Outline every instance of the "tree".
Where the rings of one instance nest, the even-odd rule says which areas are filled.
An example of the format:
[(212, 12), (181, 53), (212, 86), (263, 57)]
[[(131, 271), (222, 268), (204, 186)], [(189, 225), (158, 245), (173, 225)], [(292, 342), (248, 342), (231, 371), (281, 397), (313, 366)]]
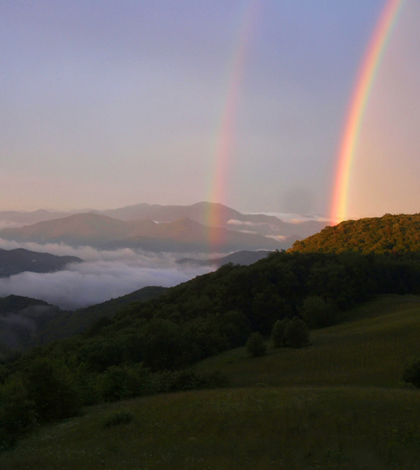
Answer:
[(49, 421), (63, 419), (74, 416), (78, 413), (80, 407), (79, 394), (73, 382), (73, 378), (66, 367), (61, 364), (56, 363), (46, 358), (37, 358), (25, 373), (24, 378), (24, 384), (28, 393), (28, 399), (34, 402), (36, 412), (39, 419), (43, 421)]
[(300, 348), (308, 345), (310, 341), (309, 340), (309, 331), (305, 322), (298, 317), (294, 317), (287, 326), (284, 333), (284, 340), (285, 346), (296, 348)]
[(291, 321), (287, 318), (282, 319), (284, 320), (277, 320), (274, 324), (272, 330), (271, 336), (271, 340), (272, 340), (275, 348), (277, 348), (285, 346), (285, 332), (290, 322)]
[(261, 334), (257, 332), (253, 332), (250, 336), (246, 344), (246, 350), (248, 354), (252, 357), (256, 357), (264, 355), (266, 351), (266, 347), (264, 341), (264, 340)]
[(404, 382), (409, 383), (416, 387), (416, 388), (420, 388), (420, 359), (416, 359), (411, 362), (411, 363), (405, 370), (402, 378)]
[(16, 443), (17, 438), (29, 431), (36, 424), (36, 417), (35, 404), (29, 400), (27, 391), (19, 375), (16, 374), (8, 378), (5, 384), (0, 385), (0, 449), (12, 447)]
[(310, 296), (305, 299), (303, 303), (302, 310), (302, 316), (304, 320), (310, 328), (320, 328), (332, 325), (332, 324), (336, 323), (336, 313), (334, 307), (330, 304), (325, 301), (321, 296)]

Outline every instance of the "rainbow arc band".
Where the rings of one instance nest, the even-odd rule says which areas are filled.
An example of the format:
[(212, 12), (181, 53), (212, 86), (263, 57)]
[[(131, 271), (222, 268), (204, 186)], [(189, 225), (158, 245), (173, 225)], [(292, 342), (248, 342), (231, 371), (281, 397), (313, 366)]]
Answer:
[(223, 235), (224, 231), (217, 228), (224, 226), (224, 205), (227, 201), (227, 194), (230, 169), (233, 165), (235, 150), (235, 129), (242, 85), (245, 74), (247, 61), (252, 40), (255, 34), (262, 4), (262, 0), (248, 0), (245, 4), (244, 12), (239, 22), (240, 27), (236, 35), (232, 54), (227, 73), (227, 84), (213, 150), (211, 154), (211, 160), (213, 167), (210, 172), (211, 180), (208, 200), (217, 204), (212, 204), (207, 215), (207, 224), (209, 228), (209, 245), (212, 252), (219, 252), (224, 242)]
[(365, 113), (375, 78), (401, 10), (406, 0), (387, 0), (370, 40), (359, 69), (345, 122), (344, 129), (339, 151), (337, 168), (335, 172), (332, 202), (330, 213), (332, 220), (339, 221), (345, 220), (347, 216), (349, 193), (349, 183), (353, 164)]

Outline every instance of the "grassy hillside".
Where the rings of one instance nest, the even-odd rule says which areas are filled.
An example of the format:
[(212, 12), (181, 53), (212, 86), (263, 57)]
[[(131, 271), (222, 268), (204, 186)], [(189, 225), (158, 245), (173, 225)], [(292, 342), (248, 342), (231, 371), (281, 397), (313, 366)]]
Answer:
[(269, 350), (266, 357), (247, 359), (244, 349), (240, 348), (203, 361), (196, 367), (200, 371), (222, 370), (234, 388), (161, 395), (87, 408), (84, 415), (59, 424), (44, 426), (12, 450), (0, 454), (0, 468), (7, 470), (19, 468), (32, 469), (73, 469), (88, 470), (101, 468), (112, 470), (178, 469), (221, 470), (246, 469), (253, 470), (346, 469), (417, 469), (420, 449), (420, 391), (401, 388), (399, 382), (405, 363), (411, 356), (420, 354), (420, 298), (413, 296), (385, 296), (348, 311), (346, 320), (342, 324), (311, 332), (313, 345), (301, 350), (289, 349)]
[[(369, 388), (269, 388), (261, 389), (251, 388), (181, 393), (133, 400), (105, 407), (94, 407), (84, 416), (63, 423), (42, 428), (35, 436), (20, 443), (14, 450), (0, 455), (0, 467), (4, 470), (57, 470), (95, 470), (99, 469), (116, 470), (237, 470), (301, 470), (330, 469), (351, 470), (362, 469), (377, 470), (418, 468), (420, 441), (420, 393), (409, 390), (385, 390)], [(133, 419), (129, 423), (104, 427), (105, 422), (123, 414)]]
[(420, 296), (384, 296), (376, 300), (368, 302), (349, 311), (347, 321), (331, 327), (311, 331), (312, 346), (297, 350), (286, 348), (275, 349), (269, 348), (266, 356), (253, 360), (247, 359), (244, 347), (231, 350), (201, 362), (197, 367), (197, 372), (206, 373), (218, 370), (227, 376), (232, 386), (243, 387), (264, 384), (271, 386), (287, 386), (291, 385), (310, 386), (339, 386), (343, 385), (362, 386), (395, 387), (399, 385), (404, 367), (414, 356), (420, 357)]
[(408, 215), (403, 214), (395, 215), (387, 214), (379, 218), (365, 218), (357, 220), (349, 220), (332, 227), (326, 227), (318, 233), (295, 243), (289, 251), (296, 251), (304, 253), (317, 252), (333, 252), (338, 253), (351, 251), (365, 254), (370, 253), (403, 253), (420, 251), (420, 214)]

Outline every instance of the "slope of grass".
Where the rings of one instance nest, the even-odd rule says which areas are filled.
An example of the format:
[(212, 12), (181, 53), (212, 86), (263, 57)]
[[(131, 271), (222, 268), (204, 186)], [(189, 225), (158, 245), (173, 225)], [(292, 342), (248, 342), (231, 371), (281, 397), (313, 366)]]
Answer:
[(25, 469), (136, 470), (235, 470), (283, 470), (358, 470), (419, 469), (418, 458), (420, 454), (420, 391), (402, 388), (399, 383), (405, 362), (414, 355), (420, 355), (420, 302), (418, 297), (386, 296), (349, 311), (346, 323), (312, 332), (313, 345), (304, 349), (270, 349), (265, 357), (248, 359), (242, 347), (202, 362), (197, 368), (200, 373), (220, 370), (226, 374), (234, 388), (161, 395), (88, 408), (83, 416), (62, 423), (42, 427), (11, 450), (0, 454), (0, 469), (5, 470)]
[[(67, 422), (42, 428), (37, 435), (23, 441), (13, 450), (0, 455), (0, 468), (7, 470), (25, 469), (30, 470), (70, 469), (149, 470), (156, 469), (191, 470), (342, 469), (381, 469), (417, 469), (420, 449), (420, 393), (412, 390), (395, 390), (364, 388), (256, 388), (190, 392), (133, 400), (106, 407), (94, 407), (84, 416)], [(126, 415), (132, 417), (124, 423), (108, 426), (111, 414)]]
[(332, 327), (311, 331), (312, 346), (297, 350), (288, 348), (274, 349), (269, 346), (267, 356), (256, 359), (249, 359), (246, 355), (245, 348), (238, 348), (208, 359), (197, 366), (198, 372), (207, 373), (219, 370), (228, 377), (230, 384), (235, 387), (252, 386), (259, 384), (274, 386), (302, 385), (309, 386), (331, 386), (344, 385), (394, 387), (399, 384), (405, 366), (413, 357), (420, 356), (420, 298), (413, 296), (386, 296), (360, 306), (349, 312), (347, 321)]

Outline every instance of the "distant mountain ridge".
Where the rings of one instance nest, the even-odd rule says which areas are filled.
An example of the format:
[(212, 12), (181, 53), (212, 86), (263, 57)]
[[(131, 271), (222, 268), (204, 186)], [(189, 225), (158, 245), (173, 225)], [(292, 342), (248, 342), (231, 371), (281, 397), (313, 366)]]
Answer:
[(364, 254), (371, 253), (397, 253), (420, 252), (420, 214), (409, 215), (403, 214), (395, 215), (387, 214), (382, 217), (370, 218), (365, 218), (357, 220), (349, 220), (332, 227), (328, 226), (318, 233), (300, 241), (295, 242), (289, 251), (306, 253), (311, 252), (356, 252)]
[(244, 214), (236, 210), (218, 203), (201, 202), (187, 206), (176, 205), (170, 206), (156, 205), (152, 205), (144, 203), (100, 212), (105, 215), (126, 221), (147, 218), (159, 222), (172, 222), (178, 219), (186, 217), (203, 225), (209, 225), (210, 213), (217, 212), (220, 226), (226, 228), (237, 231), (241, 229), (255, 232), (264, 236), (282, 236), (287, 237), (294, 236), (297, 238), (303, 236), (307, 236), (320, 230), (325, 226), (325, 222), (313, 221), (305, 221), (298, 224), (295, 223), (285, 222), (274, 216), (263, 214)]
[(20, 248), (16, 249), (8, 250), (0, 249), (0, 277), (6, 277), (24, 272), (26, 271), (38, 273), (43, 273), (54, 272), (63, 269), (68, 263), (78, 263), (83, 261), (82, 259), (72, 256), (58, 256), (47, 253), (36, 252)]
[(258, 251), (242, 251), (236, 252), (221, 258), (208, 259), (204, 260), (198, 260), (190, 258), (184, 258), (177, 260), (177, 264), (181, 265), (202, 266), (210, 266), (219, 267), (225, 264), (229, 263), (247, 266), (256, 262), (268, 256), (272, 252), (264, 250)]
[[(114, 249), (123, 247), (138, 248), (150, 251), (193, 252), (209, 251), (209, 228), (202, 225), (188, 218), (183, 218), (167, 223), (158, 223), (152, 220), (143, 219), (132, 221), (125, 221), (94, 213), (84, 213), (16, 228), (7, 228), (0, 231), (0, 238), (21, 242), (54, 243), (64, 243), (74, 246), (88, 245), (103, 249)], [(221, 228), (212, 229), (223, 242), (224, 251), (267, 249), (271, 250), (282, 248), (282, 244), (278, 241), (257, 234), (243, 233)]]
[(192, 205), (160, 205), (143, 203), (119, 208), (100, 211), (96, 210), (86, 210), (65, 212), (40, 210), (32, 212), (4, 211), (0, 213), (0, 223), (3, 222), (7, 226), (31, 225), (40, 222), (67, 218), (74, 215), (90, 213), (106, 216), (126, 222), (132, 222), (146, 219), (150, 221), (161, 223), (171, 223), (186, 218), (205, 226), (210, 226), (210, 214), (218, 213), (218, 227), (241, 233), (270, 237), (280, 242), (282, 248), (289, 248), (294, 241), (316, 233), (324, 227), (327, 223), (314, 220), (303, 221), (299, 223), (286, 222), (272, 215), (260, 214), (245, 214), (221, 204), (206, 202), (200, 202)]

